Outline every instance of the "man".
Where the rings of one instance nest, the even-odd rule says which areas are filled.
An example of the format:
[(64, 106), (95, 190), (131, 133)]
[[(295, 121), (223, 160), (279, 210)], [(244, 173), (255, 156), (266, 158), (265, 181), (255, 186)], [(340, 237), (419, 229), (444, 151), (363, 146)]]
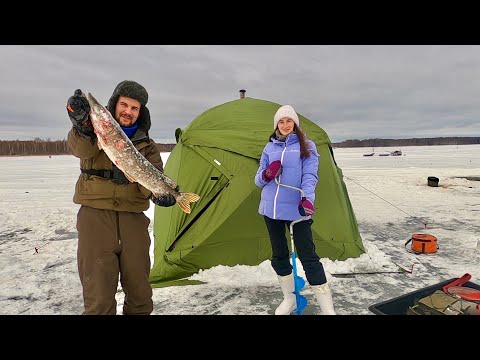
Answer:
[[(70, 152), (80, 159), (80, 174), (77, 182), (73, 202), (81, 205), (77, 215), (78, 246), (77, 253), (78, 270), (83, 289), (84, 307), (84, 314), (116, 314), (116, 295), (119, 276), (124, 295), (123, 314), (149, 314), (153, 311), (152, 290), (149, 283), (150, 263), (149, 249), (151, 241), (148, 230), (150, 220), (144, 213), (149, 207), (149, 199), (159, 206), (173, 206), (176, 202), (175, 198), (168, 194), (160, 198), (153, 197), (151, 192), (138, 183), (131, 183), (125, 176), (111, 161), (103, 150), (99, 150), (96, 137), (89, 117), (90, 107), (81, 90), (77, 90), (67, 101), (68, 115), (73, 125), (68, 134), (68, 144)], [(148, 132), (151, 125), (150, 114), (147, 107), (148, 93), (143, 86), (134, 81), (125, 80), (118, 84), (108, 102), (107, 108), (141, 154), (163, 173), (163, 164), (155, 142), (149, 138)]]

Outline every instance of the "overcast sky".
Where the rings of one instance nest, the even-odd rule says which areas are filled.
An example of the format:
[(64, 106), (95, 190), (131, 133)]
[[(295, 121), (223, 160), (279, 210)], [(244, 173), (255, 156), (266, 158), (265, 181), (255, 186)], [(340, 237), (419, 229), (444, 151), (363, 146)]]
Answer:
[(480, 46), (374, 45), (257, 45), (253, 46), (227, 45), (154, 45), (144, 46), (92, 45), (87, 46), (3, 45), (0, 49), (0, 140), (31, 139), (64, 139), (71, 126), (65, 107), (68, 97), (78, 88), (90, 92), (100, 101), (106, 104), (116, 85), (122, 80), (134, 80), (144, 85), (149, 93), (148, 105), (152, 118), (151, 137), (160, 142), (175, 142), (174, 132), (177, 127), (184, 128), (197, 116), (207, 109), (239, 98), (239, 89), (247, 89), (246, 96), (291, 105), (300, 113), (320, 125), (334, 142), (350, 139), (461, 136), (480, 136)]

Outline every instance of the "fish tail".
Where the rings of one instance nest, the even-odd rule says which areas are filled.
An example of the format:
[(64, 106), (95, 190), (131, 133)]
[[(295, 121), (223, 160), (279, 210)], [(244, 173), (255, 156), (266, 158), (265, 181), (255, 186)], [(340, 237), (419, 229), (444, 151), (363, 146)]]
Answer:
[(178, 205), (185, 213), (190, 214), (191, 210), (190, 207), (190, 203), (198, 201), (200, 198), (200, 196), (194, 193), (180, 193), (176, 200)]

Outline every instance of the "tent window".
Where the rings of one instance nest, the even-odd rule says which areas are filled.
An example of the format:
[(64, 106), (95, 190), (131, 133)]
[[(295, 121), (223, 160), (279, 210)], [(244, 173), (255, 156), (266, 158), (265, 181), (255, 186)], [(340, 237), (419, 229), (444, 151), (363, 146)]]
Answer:
[(211, 179), (212, 180), (217, 180), (220, 178), (216, 176), (212, 176)]

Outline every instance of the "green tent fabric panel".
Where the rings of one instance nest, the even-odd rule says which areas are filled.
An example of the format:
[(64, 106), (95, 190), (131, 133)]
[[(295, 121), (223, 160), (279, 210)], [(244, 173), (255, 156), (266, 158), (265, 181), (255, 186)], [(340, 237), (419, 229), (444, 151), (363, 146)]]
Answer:
[[(204, 216), (205, 209), (215, 203), (215, 199), (234, 175), (226, 166), (221, 155), (224, 150), (217, 150), (210, 153), (197, 146), (182, 147), (192, 150), (184, 155), (183, 166), (186, 170), (181, 179), (191, 183), (191, 189), (202, 197), (192, 213), (189, 215), (190, 221), (177, 232), (175, 239), (182, 237), (182, 242), (177, 245), (186, 248), (196, 246), (197, 238), (192, 238), (188, 241), (188, 235), (183, 236), (186, 228), (190, 227), (192, 223), (196, 221), (199, 216)], [(216, 219), (210, 219), (209, 226), (214, 228), (216, 223), (221, 220)], [(201, 159), (195, 156), (192, 154), (200, 155)], [(173, 250), (169, 247), (167, 251)], [(195, 173), (200, 176), (194, 176)]]
[[(228, 186), (224, 188), (218, 202), (207, 209), (195, 223), (182, 237), (182, 246), (164, 254), (164, 261), (162, 265), (162, 281), (191, 276), (200, 269), (206, 269), (218, 265), (234, 266), (238, 264), (251, 265), (257, 265), (271, 257), (271, 249), (267, 231), (263, 218), (258, 212), (258, 206), (259, 190), (250, 188), (247, 183), (235, 186), (235, 182), (240, 178), (235, 177)], [(250, 194), (239, 197), (237, 190), (228, 191), (230, 187), (251, 190)], [(216, 227), (209, 227), (212, 218), (219, 218), (215, 223), (220, 225)], [(234, 209), (234, 211), (219, 217), (219, 214), (225, 213), (224, 209)], [(190, 245), (192, 241), (197, 241), (199, 246), (185, 246), (184, 242)]]
[(181, 278), (183, 279), (177, 279), (166, 281), (159, 282), (155, 282), (151, 283), (151, 287), (154, 288), (161, 288), (173, 286), (179, 286), (196, 285), (205, 284), (205, 282), (197, 280), (185, 279)]
[(258, 214), (252, 217), (252, 213), (257, 212), (257, 208), (252, 200), (258, 195), (252, 193), (251, 196), (245, 199), (245, 203), (237, 207), (235, 211), (224, 221), (222, 225), (215, 230), (201, 246), (188, 252), (182, 252), (181, 256), (181, 260), (188, 264), (197, 264), (198, 268), (206, 269), (218, 265), (234, 266), (239, 264), (248, 265), (257, 265), (271, 257), (271, 249), (267, 230), (262, 216)]
[[(252, 183), (252, 179), (247, 170), (243, 173), (235, 174), (226, 186), (221, 189), (220, 193), (203, 211), (200, 217), (182, 234), (182, 238), (171, 252), (179, 251), (198, 246), (196, 245), (208, 246), (212, 234), (229, 219), (239, 206), (244, 206), (246, 199), (252, 191), (256, 191), (256, 186)], [(236, 154), (230, 154), (230, 160), (231, 165), (235, 164), (240, 169), (245, 169), (255, 166), (255, 161)], [(218, 149), (218, 153), (215, 157), (223, 164), (228, 164), (227, 157), (222, 156), (223, 151)], [(250, 162), (250, 166), (246, 165), (245, 162)], [(241, 162), (244, 166), (239, 165)], [(257, 213), (256, 209), (253, 214)]]
[(203, 148), (199, 146), (195, 146), (187, 146), (191, 148), (207, 161), (209, 164), (215, 168), (224, 175), (227, 179), (231, 179), (234, 175), (234, 171), (227, 166), (229, 165), (224, 162), (225, 157), (221, 155), (225, 152), (221, 149), (214, 149), (214, 151), (210, 151), (209, 152), (207, 148)]
[(346, 203), (350, 216), (351, 221), (349, 223), (353, 237), (353, 243), (349, 242), (348, 246), (345, 247), (352, 250), (347, 250), (346, 254), (353, 254), (356, 252), (352, 249), (356, 249), (358, 251), (358, 255), (352, 255), (352, 257), (358, 256), (366, 252), (364, 247), (360, 233), (358, 227), (358, 223), (354, 212), (353, 207), (349, 198), (347, 189), (346, 185), (343, 180), (343, 173), (341, 169), (337, 167), (337, 169), (339, 176), (344, 193)]
[[(272, 102), (250, 98), (246, 98), (229, 102), (206, 111), (193, 120), (181, 133), (181, 140), (184, 145), (199, 145), (203, 147), (219, 148), (232, 152), (236, 152), (248, 157), (259, 159), (269, 136), (273, 131), (273, 115), (280, 106)], [(308, 136), (318, 144), (330, 142), (326, 133), (311, 121), (299, 114), (301, 127), (307, 132)]]
[[(201, 196), (199, 202), (192, 204), (192, 214), (185, 214), (178, 206), (168, 207), (163, 207), (155, 206), (154, 215), (154, 257), (155, 261), (151, 273), (151, 279), (158, 277), (161, 270), (162, 263), (160, 261), (168, 250), (182, 234), (183, 230), (191, 225), (217, 194), (229, 181), (212, 163), (201, 156), (193, 149), (188, 148), (181, 145), (177, 145), (170, 155), (165, 168), (165, 174), (178, 182), (181, 192), (194, 192)], [(188, 242), (187, 238), (182, 238), (181, 246), (187, 247), (194, 245)], [(178, 162), (178, 158), (183, 159)]]
[[(266, 235), (264, 227), (258, 226), (259, 214), (257, 218), (257, 224), (249, 223), (247, 232), (245, 231), (246, 223), (241, 221), (247, 211), (249, 217), (257, 210), (253, 202), (248, 201), (249, 207), (244, 207), (244, 200), (250, 200), (243, 190), (241, 197), (238, 190), (234, 190), (232, 185), (232, 191), (227, 190), (231, 187), (227, 185), (222, 191), (222, 196), (217, 197), (195, 222), (183, 233), (181, 239), (171, 251), (165, 251), (160, 254), (155, 253), (155, 266), (151, 272), (151, 281), (156, 282), (176, 279), (192, 275), (200, 269), (206, 269), (216, 265), (234, 265), (238, 263), (231, 259), (240, 258), (258, 258), (252, 255), (252, 247), (246, 246), (250, 241), (257, 254), (264, 254), (269, 251), (265, 244)], [(258, 243), (259, 239), (255, 236), (251, 236), (255, 224), (261, 235), (263, 231), (263, 245)], [(237, 243), (238, 236), (243, 236), (246, 240), (241, 243)], [(240, 188), (248, 192), (252, 189), (244, 186)], [(230, 181), (235, 182), (237, 177)], [(243, 252), (239, 254), (240, 248)], [(259, 262), (254, 259), (254, 263)]]
[(161, 254), (160, 257), (155, 256), (155, 266), (151, 270), (149, 280), (150, 284), (154, 287), (160, 287), (164, 282), (176, 280), (186, 278), (199, 271), (195, 264), (190, 264), (184, 263), (180, 261), (180, 252), (178, 252), (170, 255), (168, 259), (164, 254)]
[[(248, 195), (252, 191), (251, 176), (245, 174), (242, 164), (250, 163), (250, 174), (256, 166), (255, 160), (243, 157), (237, 154), (231, 154), (219, 149), (210, 149), (200, 150), (195, 146), (187, 147), (182, 144), (177, 144), (169, 158), (164, 172), (168, 175), (170, 163), (170, 159), (177, 159), (171, 155), (179, 149), (184, 150), (181, 162), (182, 167), (189, 168), (191, 173), (198, 171), (198, 165), (207, 163), (210, 170), (215, 169), (217, 176), (227, 179), (217, 168), (221, 168), (224, 173), (230, 174), (230, 182), (243, 181), (245, 186), (233, 186), (236, 190), (228, 191), (230, 183), (222, 184), (221, 188), (214, 189), (223, 195), (209, 200), (201, 209), (201, 216), (188, 224), (188, 228), (179, 234), (180, 229), (173, 229), (178, 232), (171, 234), (165, 234), (165, 230), (162, 226), (163, 213), (171, 208), (164, 208), (156, 207), (154, 231), (155, 237), (155, 244), (165, 242), (170, 238), (178, 239), (180, 234), (180, 240), (176, 242), (174, 247), (169, 250), (169, 246), (155, 246), (155, 261), (150, 277), (152, 283), (157, 283), (161, 280), (171, 280), (190, 275), (198, 271), (198, 268), (207, 268), (207, 262), (193, 263), (188, 259), (188, 253), (198, 251), (198, 246), (210, 248), (208, 241), (218, 226), (223, 226), (223, 224)], [(196, 179), (187, 189), (199, 193), (203, 192), (198, 187), (202, 187), (205, 179), (195, 178)], [(242, 175), (233, 175), (234, 171)], [(233, 171), (228, 168), (233, 166)], [(207, 171), (203, 167), (201, 171)], [(216, 261), (214, 256), (212, 261)], [(212, 161), (216, 160), (218, 164)]]
[[(210, 159), (206, 159), (194, 149), (179, 145), (174, 148), (175, 153), (180, 153), (182, 167), (173, 152), (170, 156), (174, 155), (171, 161), (167, 161), (165, 168), (165, 174), (170, 177), (177, 175), (175, 178), (180, 187), (180, 191), (185, 192), (194, 192), (200, 196), (200, 201), (191, 204), (192, 213), (188, 214), (185, 213), (177, 206), (166, 208), (156, 207), (156, 214), (160, 218), (170, 219), (169, 222), (178, 225), (175, 227), (170, 227), (169, 234), (170, 232), (169, 240), (166, 245), (167, 250), (180, 235), (185, 227), (189, 226), (224, 186), (229, 181), (218, 169), (215, 163)], [(161, 215), (165, 211), (167, 215)]]
[(328, 145), (324, 144), (317, 147), (320, 156), (319, 181), (316, 190), (316, 197), (315, 204), (317, 211), (313, 217), (314, 222), (312, 226), (317, 253), (321, 257), (327, 257), (333, 260), (353, 257), (357, 257), (365, 252), (362, 245), (358, 247), (352, 247), (346, 245), (355, 242), (361, 239), (357, 229), (355, 217), (343, 181), (341, 173), (339, 174), (338, 169), (333, 160)]
[[(228, 184), (222, 191), (222, 200), (227, 208), (229, 204), (237, 204), (238, 199), (241, 201), (235, 209), (222, 225), (215, 230), (211, 237), (219, 236), (219, 241), (222, 241), (221, 234), (238, 233), (239, 238), (236, 236), (229, 236), (230, 246), (237, 246), (237, 240), (241, 240), (238, 246), (246, 246), (244, 253), (252, 256), (252, 252), (250, 247), (245, 245), (253, 238), (258, 248), (258, 258), (251, 263), (260, 263), (271, 256), (270, 241), (269, 243), (268, 234), (263, 218), (258, 212), (261, 189), (256, 186), (254, 182), (254, 178), (259, 165), (258, 160), (240, 155), (238, 153), (210, 148), (205, 148), (205, 152), (214, 155), (226, 167), (235, 175)], [(235, 250), (230, 253), (239, 255), (243, 250)], [(221, 264), (230, 264), (234, 262), (229, 260), (224, 260)], [(241, 261), (249, 261), (245, 255), (245, 260)]]

